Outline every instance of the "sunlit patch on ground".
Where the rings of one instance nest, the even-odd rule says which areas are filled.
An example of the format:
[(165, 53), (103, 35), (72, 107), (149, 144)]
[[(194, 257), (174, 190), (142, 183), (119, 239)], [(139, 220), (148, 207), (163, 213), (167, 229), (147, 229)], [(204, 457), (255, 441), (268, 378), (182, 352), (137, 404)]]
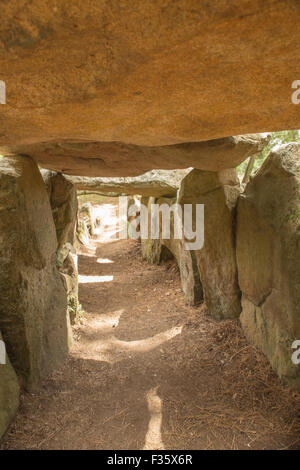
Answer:
[(111, 260), (106, 258), (98, 258), (97, 261), (97, 263), (102, 264), (110, 264), (115, 262)]
[(79, 274), (78, 279), (79, 284), (90, 283), (100, 283), (109, 282), (113, 281), (114, 277), (113, 275), (99, 276), (90, 276), (80, 275)]
[(129, 341), (122, 341), (113, 335), (99, 341), (96, 350), (99, 354), (99, 360), (114, 363), (123, 360), (128, 354), (141, 353), (146, 353), (156, 348), (165, 342), (173, 338), (179, 334), (181, 335), (182, 327), (176, 327), (143, 340)]
[[(93, 319), (90, 323), (89, 345), (93, 358), (96, 356), (99, 361), (107, 362), (113, 364), (129, 357), (134, 354), (145, 353), (149, 352), (182, 333), (182, 326), (176, 326), (153, 336), (141, 340), (129, 341), (123, 341), (117, 338), (115, 335), (111, 334), (112, 329), (117, 327), (119, 323), (119, 319), (124, 311), (122, 308), (121, 310), (106, 314), (103, 314), (98, 317)], [(81, 357), (88, 359), (89, 357), (89, 353), (81, 350)]]
[(158, 387), (154, 387), (147, 392), (146, 397), (150, 418), (147, 433), (145, 439), (144, 450), (164, 450), (164, 445), (162, 441), (161, 431), (162, 421), (162, 401), (157, 392)]
[(107, 331), (111, 331), (112, 328), (116, 328), (118, 326), (119, 322), (121, 316), (124, 311), (124, 309), (119, 309), (121, 310), (115, 311), (110, 313), (102, 314), (98, 317), (94, 318), (90, 321), (90, 327), (92, 327), (96, 332), (100, 332), (103, 333)]

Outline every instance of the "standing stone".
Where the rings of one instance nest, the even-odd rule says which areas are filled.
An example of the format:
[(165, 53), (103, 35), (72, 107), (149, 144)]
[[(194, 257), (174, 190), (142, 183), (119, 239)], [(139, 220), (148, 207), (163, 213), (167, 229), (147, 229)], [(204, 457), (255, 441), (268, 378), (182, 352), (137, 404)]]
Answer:
[(79, 308), (78, 293), (77, 255), (73, 246), (75, 245), (77, 219), (78, 207), (77, 192), (73, 183), (62, 174), (51, 171), (43, 170), (41, 171), (48, 193), (58, 241), (57, 256), (57, 265), (63, 277), (65, 287), (67, 291), (69, 316), (72, 324), (76, 322), (77, 312)]
[(231, 318), (238, 317), (241, 311), (240, 298), (240, 292), (237, 280), (237, 271), (235, 251), (235, 208), (237, 199), (240, 192), (240, 185), (235, 170), (225, 170), (221, 172), (209, 172), (193, 169), (182, 181), (178, 196), (178, 201), (184, 210), (184, 204), (192, 204), (194, 216), (196, 212), (196, 204), (204, 204), (204, 244), (201, 250), (195, 250), (205, 301), (211, 315), (217, 318)]
[(237, 255), (239, 282), (242, 293), (242, 307), (241, 322), (247, 337), (265, 353), (274, 369), (285, 382), (300, 387), (300, 366), (292, 363), (293, 342), (300, 339), (300, 144), (294, 143), (283, 146), (278, 150), (270, 154), (256, 175), (252, 178), (245, 191), (239, 198), (237, 224)]
[[(161, 259), (161, 244), (160, 239), (151, 239), (151, 205), (155, 203), (156, 197), (142, 197), (141, 202), (141, 206), (147, 207), (148, 217), (148, 238), (141, 238), (141, 242), (142, 256), (144, 260), (151, 264), (158, 264)], [(141, 230), (143, 230), (143, 217), (141, 217)]]
[(174, 238), (174, 221), (176, 216), (176, 212), (170, 211), (170, 238), (163, 238), (162, 227), (162, 219), (160, 216), (159, 231), (159, 239), (152, 239), (151, 236), (151, 204), (157, 204), (160, 206), (165, 204), (170, 207), (177, 202), (176, 198), (161, 198), (157, 199), (153, 198), (143, 198), (141, 203), (147, 205), (148, 213), (148, 240), (142, 239), (142, 250), (143, 258), (152, 264), (158, 264), (160, 261), (169, 259), (173, 256), (176, 260), (180, 271), (181, 284), (184, 295), (190, 304), (194, 305), (203, 299), (203, 292), (198, 270), (196, 257), (194, 252), (185, 249), (185, 240)]
[[(13, 419), (16, 413), (19, 403), (19, 385), (17, 377), (15, 372), (10, 362), (7, 353), (4, 358), (4, 365), (0, 359), (0, 439)], [(0, 331), (0, 344), (2, 344), (3, 338)], [(2, 354), (0, 358), (2, 358)]]
[(186, 250), (184, 247), (184, 241), (179, 242), (181, 245), (179, 267), (180, 271), (181, 283), (183, 292), (190, 305), (195, 305), (203, 300), (203, 287), (201, 282), (198, 268), (196, 255), (194, 250)]
[[(190, 305), (194, 305), (203, 300), (203, 291), (198, 269), (194, 250), (187, 250), (185, 246), (185, 240), (176, 238), (175, 235), (175, 220), (178, 216), (178, 212), (176, 206), (177, 202), (177, 198), (160, 198), (155, 202), (159, 205), (167, 204), (169, 207), (173, 207), (175, 211), (170, 211), (170, 238), (163, 238), (162, 228), (162, 224), (160, 224), (160, 238), (162, 247), (161, 250), (161, 258), (166, 259), (168, 255), (168, 252), (172, 253), (177, 262), (179, 268), (181, 281), (182, 290)], [(163, 248), (168, 248), (166, 253)]]
[(141, 242), (140, 229), (140, 217), (141, 197), (136, 195), (134, 196), (127, 196), (128, 207), (127, 218), (127, 233), (129, 238), (134, 239)]
[(69, 323), (67, 316), (67, 298), (62, 278), (56, 267), (57, 238), (48, 197), (42, 177), (37, 166), (33, 160), (23, 155), (0, 159), (0, 261), (1, 265), (0, 278), (0, 326), (10, 359), (23, 385), (28, 389), (32, 388), (45, 376), (59, 366), (66, 357), (70, 338)]
[(95, 236), (95, 229), (98, 222), (95, 216), (94, 212), (94, 208), (91, 202), (86, 202), (80, 206), (78, 214), (78, 219), (77, 236), (80, 242), (85, 245), (88, 246), (90, 242), (90, 236)]
[(63, 174), (50, 171), (42, 170), (42, 175), (45, 182), (50, 201), (54, 221), (56, 229), (58, 244), (61, 248), (67, 241), (73, 245), (74, 241), (78, 207), (77, 196), (77, 192), (75, 186)]

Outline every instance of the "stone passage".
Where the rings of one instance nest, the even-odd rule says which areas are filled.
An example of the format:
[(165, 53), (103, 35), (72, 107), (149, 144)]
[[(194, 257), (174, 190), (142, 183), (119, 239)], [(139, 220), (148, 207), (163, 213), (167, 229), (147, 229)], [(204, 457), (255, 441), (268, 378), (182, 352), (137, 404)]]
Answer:
[(300, 251), (300, 144), (290, 144), (280, 148), (277, 152), (271, 153), (257, 174), (247, 186), (245, 193), (240, 196), (238, 206), (237, 231), (237, 256), (239, 279), (239, 284), (242, 291), (242, 306), (241, 323), (248, 338), (258, 346), (267, 356), (272, 366), (281, 378), (293, 385), (300, 385), (300, 365), (294, 365), (291, 359), (293, 341), (300, 338), (300, 271), (299, 267)]
[(0, 277), (0, 326), (10, 359), (22, 384), (28, 389), (32, 389), (40, 379), (59, 366), (67, 354), (70, 337), (67, 318), (67, 300), (62, 278), (56, 267), (56, 259), (57, 239), (49, 201), (44, 183), (38, 168), (31, 158), (17, 156), (0, 159), (0, 247), (0, 262), (1, 266)]

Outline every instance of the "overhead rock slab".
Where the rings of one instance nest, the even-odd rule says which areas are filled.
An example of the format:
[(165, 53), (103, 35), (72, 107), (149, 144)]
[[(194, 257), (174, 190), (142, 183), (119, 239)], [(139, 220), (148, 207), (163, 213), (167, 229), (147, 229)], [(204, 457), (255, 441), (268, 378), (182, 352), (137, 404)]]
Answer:
[(108, 193), (132, 195), (139, 195), (146, 197), (175, 196), (180, 184), (181, 179), (184, 177), (188, 170), (154, 170), (136, 177), (112, 178), (93, 178), (70, 176), (65, 175), (65, 178), (73, 184), (78, 190), (93, 191), (100, 192), (104, 194)]
[[(191, 204), (193, 211), (193, 231), (197, 228), (195, 221), (197, 204), (204, 204), (204, 246), (200, 249), (195, 249), (199, 272), (204, 294), (204, 298), (210, 314), (217, 318), (231, 318), (239, 316), (241, 311), (240, 298), (240, 292), (237, 281), (237, 271), (235, 251), (235, 235), (234, 231), (235, 213), (235, 208), (240, 189), (240, 185), (235, 170), (226, 170), (222, 172), (206, 172), (198, 170), (192, 170), (182, 181), (178, 196), (178, 202), (183, 208), (185, 204)], [(202, 229), (199, 223), (198, 230)]]
[(48, 197), (43, 180), (38, 168), (32, 159), (18, 156), (0, 159), (0, 266), (0, 326), (10, 359), (22, 383), (26, 388), (31, 389), (45, 376), (57, 367), (66, 357), (68, 350), (67, 298), (62, 278), (56, 267), (57, 238)]
[(237, 225), (237, 256), (239, 284), (242, 291), (242, 307), (241, 322), (247, 337), (265, 353), (274, 369), (282, 379), (292, 385), (300, 387), (300, 366), (292, 362), (293, 342), (300, 339), (300, 174), (300, 144), (284, 145), (276, 151), (271, 153), (258, 172), (252, 179), (239, 199)]
[[(67, 141), (114, 142), (144, 146), (160, 146), (208, 140), (226, 136), (271, 130), (300, 128), (299, 108), (291, 104), (292, 82), (298, 78), (295, 74), (295, 65), (298, 61), (300, 9), (298, 2), (282, 0), (187, 0), (159, 0), (148, 2), (129, 0), (102, 2), (95, 0), (83, 2), (48, 0), (12, 0), (1, 3), (0, 47), (0, 79), (7, 83), (6, 105), (1, 105), (0, 144), (11, 146), (51, 142), (55, 143)], [(133, 171), (138, 165), (127, 157), (125, 161), (119, 157), (118, 167)], [(85, 173), (93, 166), (101, 177), (101, 161), (92, 161), (88, 160)], [(65, 157), (63, 169), (75, 167), (75, 162)], [(54, 161), (55, 151), (48, 155), (48, 162)], [(53, 164), (52, 169), (62, 169), (62, 164)], [(198, 166), (188, 162), (186, 166)], [(63, 152), (58, 161), (64, 159)]]
[[(17, 376), (10, 362), (7, 353), (2, 363), (2, 354), (0, 360), (0, 439), (13, 419), (16, 413), (19, 403), (19, 385), (18, 381)], [(0, 331), (0, 343), (3, 339)]]
[(141, 146), (119, 142), (75, 141), (68, 141), (16, 144), (2, 146), (0, 136), (0, 153), (7, 155), (19, 154), (31, 156), (41, 167), (59, 171), (65, 174), (84, 176), (136, 176), (153, 169), (179, 169), (192, 167), (215, 171), (236, 166), (248, 157), (260, 151), (266, 143), (267, 139), (256, 134), (251, 135), (228, 137), (205, 142), (196, 142), (162, 146)]

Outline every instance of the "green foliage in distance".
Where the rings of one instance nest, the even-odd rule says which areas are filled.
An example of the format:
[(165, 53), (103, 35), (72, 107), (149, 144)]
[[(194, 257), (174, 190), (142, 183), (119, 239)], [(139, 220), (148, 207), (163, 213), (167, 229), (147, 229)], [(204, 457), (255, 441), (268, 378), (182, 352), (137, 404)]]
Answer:
[[(289, 130), (287, 131), (280, 131), (271, 133), (271, 137), (269, 142), (263, 150), (255, 159), (253, 169), (251, 174), (255, 173), (262, 164), (265, 159), (269, 154), (272, 149), (277, 145), (292, 142), (300, 142), (300, 131), (296, 130)], [(240, 177), (243, 177), (248, 164), (249, 158), (243, 162), (237, 167), (237, 172)]]

